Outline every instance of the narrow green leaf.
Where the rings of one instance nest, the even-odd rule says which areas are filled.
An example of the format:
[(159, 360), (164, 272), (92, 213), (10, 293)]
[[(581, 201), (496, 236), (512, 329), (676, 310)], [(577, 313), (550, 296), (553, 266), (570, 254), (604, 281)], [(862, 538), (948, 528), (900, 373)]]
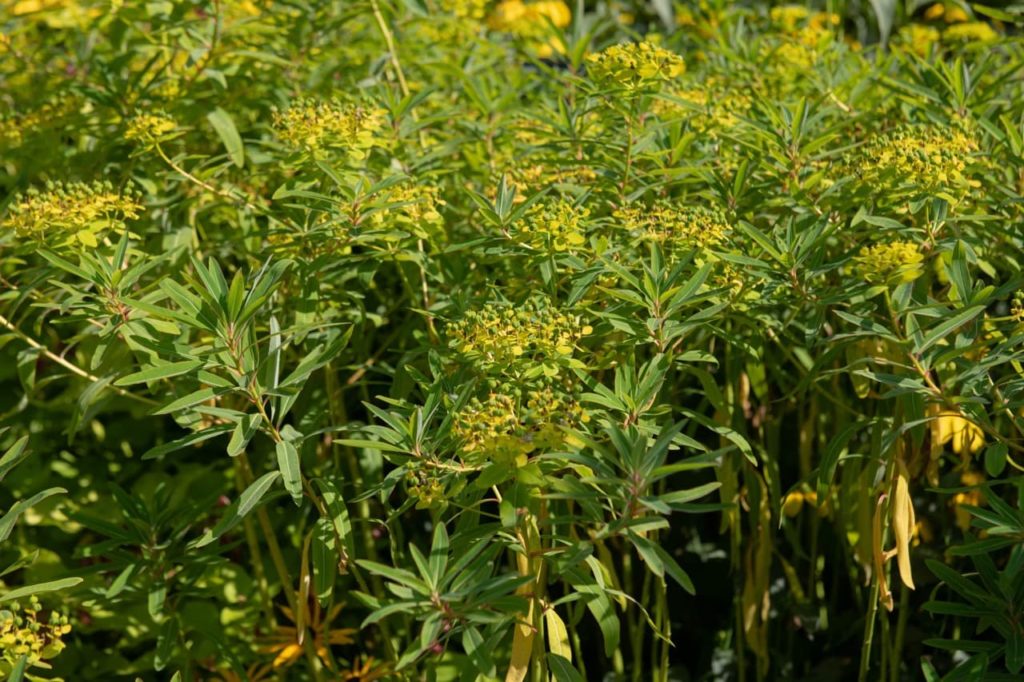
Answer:
[(207, 119), (215, 129), (224, 145), (228, 155), (235, 166), (240, 167), (244, 166), (244, 145), (232, 118), (226, 111), (218, 107), (207, 115)]
[(53, 487), (37, 493), (28, 499), (16, 502), (0, 520), (0, 542), (5, 541), (10, 535), (19, 517), (28, 509), (47, 498), (57, 494), (66, 493), (66, 489), (58, 487)]
[(0, 602), (15, 600), (41, 593), (57, 591), (75, 586), (81, 583), (84, 579), (76, 577), (72, 577), (20, 587), (10, 591), (0, 597)]
[(237, 501), (229, 507), (221, 521), (211, 530), (207, 530), (205, 534), (191, 546), (198, 548), (206, 546), (217, 540), (233, 528), (262, 501), (267, 492), (281, 475), (281, 471), (272, 471), (263, 475), (251, 483), (240, 495)]
[(0, 459), (0, 481), (18, 464), (26, 458), (28, 454), (27, 447), (29, 440), (29, 436), (23, 436), (14, 443), (5, 453)]
[(191, 372), (203, 366), (204, 362), (200, 360), (189, 360), (177, 362), (163, 363), (132, 374), (127, 375), (115, 381), (114, 385), (123, 386), (144, 383), (177, 376)]
[(283, 479), (285, 488), (289, 493), (296, 505), (300, 505), (302, 500), (302, 479), (299, 454), (293, 443), (289, 441), (283, 440), (277, 443), (276, 448), (278, 466)]
[(982, 305), (977, 305), (967, 308), (956, 315), (940, 323), (928, 331), (918, 347), (914, 351), (919, 354), (922, 353), (952, 332), (976, 317), (986, 308)]

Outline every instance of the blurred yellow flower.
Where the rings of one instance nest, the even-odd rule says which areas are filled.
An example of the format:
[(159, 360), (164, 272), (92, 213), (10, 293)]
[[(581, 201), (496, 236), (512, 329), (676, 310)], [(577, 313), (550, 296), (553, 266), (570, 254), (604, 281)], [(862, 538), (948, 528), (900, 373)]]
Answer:
[(908, 50), (922, 57), (927, 56), (933, 45), (939, 42), (940, 36), (938, 29), (927, 25), (912, 23), (904, 26), (899, 30), (898, 35), (899, 43)]
[(950, 42), (972, 45), (977, 44), (985, 44), (997, 41), (1002, 37), (992, 26), (985, 22), (976, 21), (955, 24), (950, 26), (943, 31), (943, 40)]

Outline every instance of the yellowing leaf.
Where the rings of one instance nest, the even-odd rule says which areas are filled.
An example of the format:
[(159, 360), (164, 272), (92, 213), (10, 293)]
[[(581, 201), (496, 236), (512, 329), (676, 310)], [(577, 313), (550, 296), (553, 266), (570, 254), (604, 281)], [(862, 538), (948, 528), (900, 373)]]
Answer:
[(908, 472), (903, 462), (898, 462), (896, 486), (893, 503), (892, 518), (893, 528), (896, 538), (896, 547), (898, 566), (901, 580), (908, 587), (914, 590), (910, 560), (910, 544), (916, 523), (913, 504), (909, 491)]
[(882, 545), (883, 540), (882, 533), (882, 512), (886, 496), (881, 496), (877, 502), (872, 525), (872, 546), (874, 566), (879, 586), (879, 600), (889, 611), (893, 611), (893, 598), (887, 584), (885, 569), (886, 558)]
[(515, 624), (511, 657), (509, 669), (505, 678), (506, 682), (523, 682), (527, 674), (532, 653), (535, 631), (532, 625), (534, 615), (535, 601), (531, 599), (525, 620), (519, 621)]
[(552, 606), (544, 612), (549, 652), (563, 657), (571, 663), (572, 655), (567, 629), (563, 621)]

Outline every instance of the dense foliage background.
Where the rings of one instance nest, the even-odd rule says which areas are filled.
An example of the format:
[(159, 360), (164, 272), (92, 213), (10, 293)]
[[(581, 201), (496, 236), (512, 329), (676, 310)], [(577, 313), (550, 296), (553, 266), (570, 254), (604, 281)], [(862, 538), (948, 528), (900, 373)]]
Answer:
[(0, 0), (0, 454), (0, 645), (0, 674), (13, 680), (683, 680), (1015, 680), (1024, 668), (1024, 394), (1021, 248), (1024, 175), (1024, 47), (1016, 37), (1022, 7), (877, 0), (809, 4), (445, 0)]

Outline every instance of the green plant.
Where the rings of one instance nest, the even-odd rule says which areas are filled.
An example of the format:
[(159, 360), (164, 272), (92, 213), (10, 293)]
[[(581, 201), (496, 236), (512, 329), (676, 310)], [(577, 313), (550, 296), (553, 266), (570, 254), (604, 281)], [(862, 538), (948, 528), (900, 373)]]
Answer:
[(2, 623), (44, 623), (51, 607), (75, 627), (31, 674), (82, 679), (340, 680), (837, 679), (992, 679), (1019, 674), (1020, 470), (1024, 470), (1022, 214), (1024, 187), (1024, 51), (1013, 10), (943, 3), (824, 2), (811, 4), (429, 0), (324, 2), (252, 0), (0, 0), (0, 383), (1, 475), (31, 446), (38, 453), (2, 481), (1, 552), (17, 564), (1, 577), (0, 601), (39, 597)]

